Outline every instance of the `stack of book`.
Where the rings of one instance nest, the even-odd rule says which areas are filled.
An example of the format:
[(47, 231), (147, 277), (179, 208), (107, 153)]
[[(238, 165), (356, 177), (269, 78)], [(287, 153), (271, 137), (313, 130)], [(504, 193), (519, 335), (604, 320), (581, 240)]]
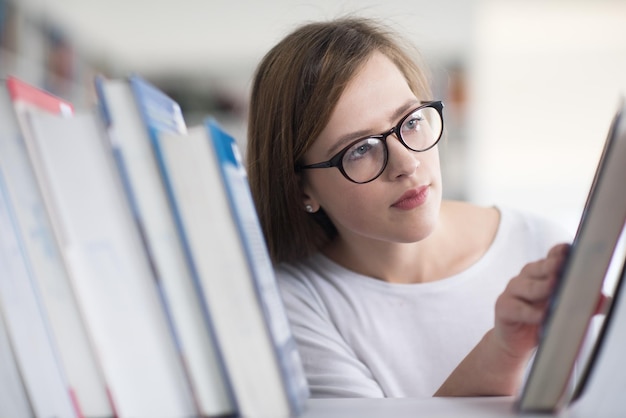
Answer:
[(136, 74), (125, 79), (96, 78), (97, 108), (76, 112), (71, 104), (16, 78), (3, 79), (0, 88), (0, 380), (0, 416), (23, 417), (192, 417), (196, 416), (293, 417), (302, 413), (308, 390), (298, 352), (288, 324), (252, 199), (236, 141), (210, 117), (200, 126), (187, 127), (178, 103)]

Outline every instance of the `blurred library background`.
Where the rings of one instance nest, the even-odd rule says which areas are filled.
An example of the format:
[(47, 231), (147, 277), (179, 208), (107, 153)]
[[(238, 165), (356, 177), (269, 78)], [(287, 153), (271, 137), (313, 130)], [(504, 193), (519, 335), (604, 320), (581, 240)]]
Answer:
[(206, 116), (213, 116), (245, 146), (247, 103), (252, 74), (258, 61), (281, 38), (301, 23), (351, 14), (379, 18), (417, 45), (430, 70), (435, 97), (444, 100), (447, 137), (440, 147), (446, 196), (487, 205), (505, 205), (544, 214), (574, 231), (619, 97), (626, 93), (626, 1), (616, 0), (353, 0), (267, 0), (263, 1), (185, 0), (0, 0), (0, 76), (11, 74), (73, 102), (77, 110), (95, 105), (93, 78), (97, 73), (113, 78), (139, 73), (180, 103), (188, 126), (199, 124)]

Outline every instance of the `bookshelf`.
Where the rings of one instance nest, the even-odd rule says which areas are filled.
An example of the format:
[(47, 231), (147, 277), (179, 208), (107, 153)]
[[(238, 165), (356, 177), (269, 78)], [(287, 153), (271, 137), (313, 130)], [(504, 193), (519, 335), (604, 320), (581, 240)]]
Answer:
[(10, 75), (16, 76), (34, 85), (41, 87), (62, 98), (71, 101), (78, 107), (85, 107), (93, 103), (94, 95), (92, 84), (93, 76), (98, 72), (109, 72), (102, 62), (97, 62), (78, 49), (72, 39), (64, 33), (63, 28), (41, 13), (37, 12), (35, 7), (27, 2), (16, 0), (0, 0), (0, 77), (4, 78)]
[[(248, 185), (235, 140), (214, 122), (194, 127), (195, 136), (187, 128), (178, 104), (137, 75), (104, 88), (101, 77), (91, 81), (110, 94), (98, 96), (101, 108), (75, 110), (70, 102), (15, 77), (9, 77), (0, 87), (0, 197), (6, 200), (6, 216), (0, 217), (0, 286), (0, 316), (8, 320), (7, 335), (16, 361), (5, 355), (0, 371), (18, 368), (21, 373), (0, 373), (0, 387), (25, 387), (35, 416), (100, 417), (166, 416), (183, 418), (201, 416), (288, 417), (299, 414), (309, 390), (282, 306), (268, 253), (263, 244), (251, 197), (244, 207), (240, 197)], [(181, 271), (203, 265), (201, 282), (192, 274), (167, 274), (171, 269), (160, 247), (169, 253), (180, 245), (183, 253), (189, 244), (190, 231), (194, 231), (193, 251), (176, 262)], [(192, 339), (208, 330), (206, 344), (217, 354), (212, 361), (193, 361)], [(172, 133), (173, 153), (193, 147), (171, 166), (158, 145), (165, 134)], [(35, 330), (36, 323), (39, 338), (33, 347), (47, 347), (46, 368), (40, 365), (43, 356), (29, 349), (24, 334)], [(196, 323), (172, 312), (197, 304)], [(207, 202), (220, 208), (213, 216), (195, 212)], [(192, 216), (172, 213), (183, 199), (192, 210)], [(0, 404), (0, 417), (21, 407), (12, 400), (10, 404)], [(172, 180), (186, 178), (174, 196), (168, 193)], [(75, 355), (74, 344), (83, 340), (82, 356)], [(165, 228), (161, 224), (167, 217), (177, 221)], [(181, 331), (189, 325), (196, 326), (181, 339)], [(74, 314), (55, 308), (75, 306)], [(46, 267), (54, 258), (57, 274)], [(31, 322), (25, 324), (26, 298)], [(255, 248), (254, 257), (248, 253), (247, 241)], [(65, 304), (59, 301), (61, 286), (66, 296)], [(19, 282), (22, 286), (20, 294), (10, 287)], [(69, 331), (69, 319), (81, 318)], [(178, 216), (184, 221), (184, 231), (179, 229)], [(161, 213), (155, 213), (155, 203), (161, 203)], [(162, 126), (176, 127), (171, 133)], [(200, 394), (199, 382), (206, 382)]]
[(306, 412), (299, 418), (348, 418), (352, 417), (367, 418), (410, 418), (418, 416), (425, 416), (433, 418), (445, 417), (506, 418), (510, 417), (529, 418), (547, 418), (555, 416), (561, 418), (580, 418), (593, 416), (602, 417), (616, 417), (623, 416), (624, 409), (611, 409), (604, 407), (595, 412), (586, 405), (576, 405), (556, 415), (544, 414), (520, 414), (514, 410), (515, 397), (470, 397), (468, 398), (429, 398), (425, 399), (409, 398), (355, 399), (309, 399)]

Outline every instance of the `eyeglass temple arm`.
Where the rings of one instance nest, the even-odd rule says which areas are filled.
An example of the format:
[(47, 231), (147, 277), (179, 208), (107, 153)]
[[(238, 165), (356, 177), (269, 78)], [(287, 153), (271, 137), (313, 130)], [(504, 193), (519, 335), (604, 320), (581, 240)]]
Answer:
[(297, 171), (299, 171), (303, 169), (316, 168), (327, 168), (335, 166), (329, 161), (324, 161), (326, 162), (315, 163), (317, 164), (303, 165), (298, 165), (295, 167)]

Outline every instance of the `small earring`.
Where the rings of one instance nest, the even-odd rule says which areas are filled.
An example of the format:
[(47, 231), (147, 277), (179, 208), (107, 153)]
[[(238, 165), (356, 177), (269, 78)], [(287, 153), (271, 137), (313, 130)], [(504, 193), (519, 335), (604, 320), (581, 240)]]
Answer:
[(306, 204), (305, 207), (306, 212), (311, 213), (313, 213), (313, 209), (312, 205), (308, 204)]

